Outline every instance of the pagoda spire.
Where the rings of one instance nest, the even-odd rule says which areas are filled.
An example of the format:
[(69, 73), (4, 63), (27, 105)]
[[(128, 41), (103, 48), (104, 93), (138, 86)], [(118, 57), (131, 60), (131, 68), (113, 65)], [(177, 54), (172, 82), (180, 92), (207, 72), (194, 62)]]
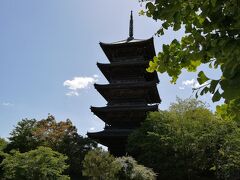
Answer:
[(129, 34), (128, 41), (133, 40), (134, 39), (133, 34), (133, 19), (132, 10), (131, 12), (130, 19), (129, 30)]

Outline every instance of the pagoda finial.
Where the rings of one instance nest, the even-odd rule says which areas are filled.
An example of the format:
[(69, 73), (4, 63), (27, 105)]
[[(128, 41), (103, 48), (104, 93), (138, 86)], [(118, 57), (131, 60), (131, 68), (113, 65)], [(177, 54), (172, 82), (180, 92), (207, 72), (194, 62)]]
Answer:
[(133, 17), (132, 12), (131, 10), (130, 20), (129, 31), (129, 35), (128, 39), (129, 41), (133, 39), (134, 39), (133, 34)]

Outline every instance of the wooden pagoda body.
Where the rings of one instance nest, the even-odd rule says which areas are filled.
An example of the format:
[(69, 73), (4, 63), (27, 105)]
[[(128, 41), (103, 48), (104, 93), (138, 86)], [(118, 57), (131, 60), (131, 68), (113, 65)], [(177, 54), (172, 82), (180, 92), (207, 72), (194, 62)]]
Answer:
[(98, 67), (110, 83), (105, 85), (96, 84), (94, 85), (98, 92), (104, 97), (107, 102), (106, 107), (91, 107), (91, 111), (102, 120), (105, 122), (105, 127), (103, 131), (87, 133), (88, 137), (95, 140), (99, 143), (108, 147), (109, 152), (116, 156), (121, 156), (125, 155), (125, 147), (128, 136), (131, 132), (139, 126), (141, 122), (145, 119), (148, 112), (158, 110), (158, 104), (161, 101), (158, 93), (157, 86), (159, 80), (156, 72), (152, 73), (148, 73), (146, 70), (151, 59), (155, 56), (155, 52), (153, 38), (145, 40), (138, 40), (131, 37), (126, 40), (113, 43), (100, 43), (100, 45), (107, 57), (110, 63), (107, 64), (97, 63)]

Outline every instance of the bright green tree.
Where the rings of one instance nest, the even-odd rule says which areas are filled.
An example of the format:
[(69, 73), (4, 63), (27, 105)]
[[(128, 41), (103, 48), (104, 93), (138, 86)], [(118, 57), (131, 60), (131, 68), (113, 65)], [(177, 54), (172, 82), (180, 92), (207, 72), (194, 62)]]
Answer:
[(1, 165), (3, 168), (4, 174), (4, 179), (19, 180), (65, 180), (70, 179), (67, 175), (62, 175), (63, 171), (68, 167), (65, 161), (66, 161), (67, 157), (62, 154), (52, 150), (51, 148), (43, 147), (38, 147), (37, 149), (29, 151), (30, 152), (21, 153), (18, 151), (12, 152), (12, 154), (7, 155), (5, 159), (2, 161)]
[(216, 107), (217, 116), (218, 114), (221, 118), (226, 119), (233, 120), (239, 123), (240, 123), (240, 98), (238, 99), (232, 100), (231, 102), (227, 104), (223, 104)]
[(172, 104), (168, 111), (163, 111), (150, 113), (148, 117), (138, 130), (137, 130), (130, 136), (128, 144), (128, 150), (129, 154), (136, 158), (137, 161), (157, 172), (160, 179), (178, 180), (193, 179), (234, 179), (239, 177), (240, 169), (240, 130), (237, 123), (231, 120), (219, 118), (206, 108), (202, 102), (192, 99), (182, 100), (178, 99), (178, 103)]
[[(192, 72), (196, 71), (196, 68), (202, 64), (208, 64), (210, 68), (220, 68), (222, 72), (220, 79), (211, 79), (205, 75), (203, 71), (199, 72), (198, 77), (198, 83), (204, 86), (196, 91), (202, 95), (208, 92), (213, 94), (212, 101), (218, 101), (222, 96), (228, 104), (232, 100), (240, 98), (240, 25), (240, 0), (173, 0), (175, 1), (157, 0), (154, 2), (150, 0), (140, 0), (146, 2), (146, 11), (142, 10), (140, 14), (145, 14), (155, 20), (159, 20), (162, 22), (162, 26), (157, 33), (160, 36), (164, 35), (165, 31), (172, 27), (174, 31), (185, 30), (185, 36), (179, 41), (175, 39), (168, 45), (163, 45), (163, 51), (158, 53), (158, 54), (150, 63), (149, 71), (157, 71), (161, 73), (167, 72), (172, 78), (172, 82), (175, 83), (184, 68)], [(235, 101), (239, 108), (240, 104), (239, 101)]]

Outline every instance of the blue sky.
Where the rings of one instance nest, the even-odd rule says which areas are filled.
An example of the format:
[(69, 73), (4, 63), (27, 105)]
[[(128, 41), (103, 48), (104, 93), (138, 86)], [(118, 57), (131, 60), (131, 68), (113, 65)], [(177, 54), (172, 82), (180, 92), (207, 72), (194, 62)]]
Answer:
[[(103, 106), (107, 103), (93, 87), (93, 83), (108, 83), (96, 66), (96, 61), (100, 62), (107, 63), (108, 61), (100, 47), (98, 42), (112, 42), (128, 38), (129, 19), (130, 11), (133, 10), (134, 20), (134, 37), (140, 39), (146, 39), (152, 37), (162, 24), (146, 17), (138, 16), (138, 12), (143, 8), (137, 0), (133, 1), (123, 0), (95, 0), (91, 1), (69, 0), (0, 0), (0, 80), (1, 84), (0, 93), (0, 137), (8, 137), (9, 133), (17, 122), (24, 118), (34, 118), (39, 119), (46, 118), (49, 113), (53, 115), (59, 120), (71, 119), (78, 129), (80, 134), (85, 135), (87, 131), (94, 131), (101, 130), (104, 124), (96, 117), (91, 112), (89, 108), (91, 105), (96, 106)], [(176, 96), (183, 98), (193, 96), (191, 87), (196, 85), (196, 74), (192, 73), (184, 72), (175, 85), (170, 84), (170, 78), (165, 74), (159, 75), (160, 81), (158, 87), (162, 102), (159, 106), (160, 109), (167, 109), (170, 103), (175, 101)], [(177, 33), (170, 30), (162, 37), (154, 37), (156, 53), (161, 50), (162, 44), (171, 42), (175, 38), (179, 39), (184, 35), (183, 31)], [(211, 103), (211, 96), (206, 94), (202, 99), (209, 103), (211, 109), (214, 110), (216, 104)], [(207, 71), (207, 75), (213, 78), (219, 77), (220, 72), (212, 71)], [(199, 70), (206, 69), (203, 65)]]

